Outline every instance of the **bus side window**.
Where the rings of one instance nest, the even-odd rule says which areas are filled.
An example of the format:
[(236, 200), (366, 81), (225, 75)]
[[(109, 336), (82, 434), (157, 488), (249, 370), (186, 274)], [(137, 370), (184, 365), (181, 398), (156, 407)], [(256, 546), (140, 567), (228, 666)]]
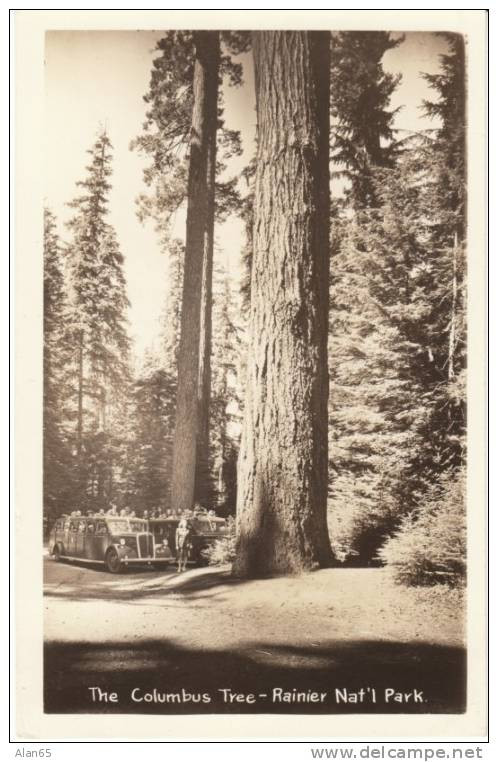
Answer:
[(100, 535), (104, 535), (107, 534), (107, 526), (105, 521), (98, 521), (96, 527), (96, 534)]
[(71, 521), (69, 525), (69, 531), (72, 532), (77, 532), (78, 530), (78, 522), (76, 521)]
[(95, 532), (95, 525), (93, 522), (89, 522), (87, 525), (87, 533), (92, 534), (96, 533)]
[(84, 522), (80, 522), (78, 528), (78, 533), (80, 534), (84, 534), (85, 532), (86, 527), (86, 523)]

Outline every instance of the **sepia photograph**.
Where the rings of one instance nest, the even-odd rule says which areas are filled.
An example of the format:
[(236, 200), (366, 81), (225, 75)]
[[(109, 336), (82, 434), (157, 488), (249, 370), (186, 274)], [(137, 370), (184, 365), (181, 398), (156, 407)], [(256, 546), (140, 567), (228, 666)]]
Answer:
[(43, 714), (48, 715), (194, 715), (266, 715), (456, 715), (468, 712), (468, 511), (484, 516), (485, 504), (468, 502), (468, 406), (469, 266), (484, 258), (483, 248), (469, 246), (469, 49), (467, 36), (449, 23), (425, 32), (397, 25), (367, 29), (351, 17), (343, 28), (264, 28), (226, 27), (165, 27), (99, 28), (96, 10), (91, 28), (45, 28), (44, 37), (42, 150), (43, 240), (38, 256), (43, 277), (42, 481), (40, 504), (30, 507), (30, 521), (41, 521), (39, 555), (43, 563)]

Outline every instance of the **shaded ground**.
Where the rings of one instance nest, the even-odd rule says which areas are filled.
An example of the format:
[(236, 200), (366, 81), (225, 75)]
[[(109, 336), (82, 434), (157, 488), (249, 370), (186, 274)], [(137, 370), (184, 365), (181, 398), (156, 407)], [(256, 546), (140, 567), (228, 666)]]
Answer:
[[(299, 577), (241, 582), (231, 579), (226, 571), (193, 570), (182, 575), (166, 572), (134, 571), (117, 577), (100, 570), (46, 561), (45, 610), (45, 706), (47, 712), (122, 712), (145, 713), (247, 712), (270, 713), (379, 713), (462, 712), (465, 708), (465, 654), (462, 629), (463, 611), (457, 592), (445, 590), (411, 590), (394, 585), (385, 569), (330, 569)], [(118, 694), (118, 703), (92, 700), (92, 687)], [(308, 696), (316, 692), (318, 700), (284, 702), (286, 691), (296, 698), (295, 690)], [(223, 688), (245, 694), (245, 701), (232, 701)], [(386, 689), (412, 695), (403, 697), (385, 693)], [(254, 693), (254, 704), (246, 701), (249, 694)]]

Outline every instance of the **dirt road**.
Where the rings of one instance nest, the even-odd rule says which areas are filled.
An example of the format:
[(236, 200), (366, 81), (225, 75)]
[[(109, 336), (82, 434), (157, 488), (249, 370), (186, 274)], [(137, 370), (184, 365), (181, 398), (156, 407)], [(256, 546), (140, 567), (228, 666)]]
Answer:
[[(462, 614), (457, 592), (407, 589), (395, 585), (385, 569), (329, 569), (298, 577), (243, 582), (231, 579), (227, 570), (196, 569), (180, 575), (173, 572), (135, 571), (116, 576), (102, 571), (45, 560), (46, 710), (51, 711), (142, 711), (159, 713), (203, 711), (314, 712), (424, 712), (463, 711), (464, 659)], [(177, 705), (135, 699), (154, 690), (183, 691), (189, 696), (207, 694), (211, 700), (195, 704), (183, 700)], [(321, 702), (283, 704), (272, 695), (275, 687), (290, 692), (294, 689), (327, 692), (327, 699)], [(249, 691), (260, 697), (253, 703), (228, 703), (222, 690), (229, 688), (245, 696)], [(91, 687), (119, 693), (119, 705), (94, 699)], [(396, 702), (396, 693), (413, 696)], [(136, 686), (139, 694), (130, 695)]]

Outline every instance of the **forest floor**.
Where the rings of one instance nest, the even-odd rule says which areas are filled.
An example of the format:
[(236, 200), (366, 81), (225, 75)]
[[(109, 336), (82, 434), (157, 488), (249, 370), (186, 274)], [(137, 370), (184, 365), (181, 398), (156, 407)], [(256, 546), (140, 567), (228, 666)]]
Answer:
[[(407, 588), (394, 584), (388, 569), (333, 568), (299, 576), (250, 581), (232, 580), (227, 569), (195, 569), (179, 575), (173, 572), (134, 571), (115, 576), (100, 570), (45, 560), (45, 607), (46, 673), (52, 675), (46, 698), (47, 711), (84, 711), (82, 705), (88, 705), (88, 685), (109, 684), (111, 677), (127, 692), (120, 711), (139, 711), (129, 699), (128, 689), (130, 685), (207, 690), (213, 698), (208, 707), (194, 711), (282, 711), (280, 702), (269, 704), (274, 686), (330, 690), (330, 701), (336, 701), (333, 688), (347, 688), (353, 698), (335, 706), (305, 707), (293, 705), (285, 711), (405, 711), (463, 711), (465, 702), (464, 604), (459, 591), (446, 588)], [(224, 706), (223, 685), (242, 691), (260, 690), (260, 708)], [(386, 688), (398, 691), (424, 690), (426, 707), (415, 697), (398, 702), (384, 701)], [(355, 702), (353, 693), (378, 687), (377, 705)], [(168, 712), (176, 710), (152, 702), (143, 711)], [(116, 707), (92, 707), (85, 711), (117, 711)], [(177, 711), (193, 711), (187, 704)]]

